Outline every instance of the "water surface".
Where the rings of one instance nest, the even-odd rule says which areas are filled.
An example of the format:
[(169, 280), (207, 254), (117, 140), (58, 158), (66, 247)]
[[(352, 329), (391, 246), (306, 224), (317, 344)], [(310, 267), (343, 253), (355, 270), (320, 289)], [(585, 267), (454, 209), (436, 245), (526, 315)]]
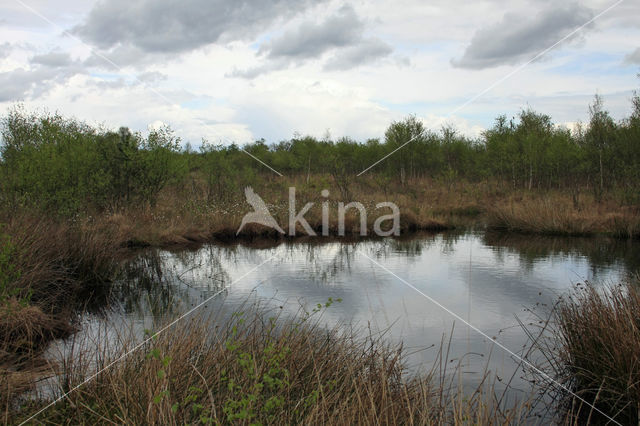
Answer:
[[(127, 265), (125, 274), (115, 287), (109, 310), (84, 316), (82, 329), (73, 339), (89, 348), (100, 340), (113, 338), (132, 326), (141, 337), (144, 328), (151, 328), (161, 316), (181, 314), (207, 300), (199, 310), (214, 312), (222, 309), (232, 313), (250, 298), (293, 315), (303, 307), (310, 312), (316, 304), (341, 299), (322, 312), (322, 321), (328, 326), (347, 323), (363, 333), (383, 332), (386, 340), (403, 345), (411, 371), (429, 370), (436, 359), (443, 341), (453, 365), (459, 365), (460, 378), (467, 387), (476, 385), (487, 368), (497, 374), (499, 387), (510, 381), (509, 393), (526, 392), (531, 388), (518, 369), (518, 359), (492, 343), (494, 339), (519, 355), (528, 342), (519, 321), (529, 324), (534, 318), (529, 309), (542, 316), (557, 299), (577, 283), (586, 281), (592, 285), (621, 281), (629, 271), (638, 271), (640, 248), (637, 242), (590, 238), (552, 238), (471, 232), (416, 235), (412, 238), (371, 240), (355, 242), (337, 240), (254, 245), (208, 245), (195, 250), (170, 251), (150, 250), (141, 253)], [(68, 340), (56, 342), (50, 349), (50, 354), (69, 353), (71, 346)], [(474, 331), (466, 324), (471, 324), (486, 335)]]

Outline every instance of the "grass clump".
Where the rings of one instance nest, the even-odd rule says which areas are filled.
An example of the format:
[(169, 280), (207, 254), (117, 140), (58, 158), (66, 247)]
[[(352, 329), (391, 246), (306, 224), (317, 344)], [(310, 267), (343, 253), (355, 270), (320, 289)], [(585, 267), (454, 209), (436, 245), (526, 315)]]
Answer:
[[(557, 380), (577, 395), (622, 424), (637, 424), (639, 420), (640, 404), (640, 296), (639, 279), (624, 284), (597, 288), (589, 283), (580, 286), (570, 295), (560, 299), (554, 310), (549, 327), (552, 338), (540, 346), (545, 357), (549, 361), (548, 367)], [(564, 409), (566, 423), (607, 423), (607, 418), (567, 391), (554, 389)]]
[(17, 216), (10, 219), (3, 229), (6, 234), (0, 234), (0, 406), (7, 407), (12, 393), (31, 387), (34, 373), (41, 374), (41, 354), (52, 339), (67, 336), (75, 330), (74, 321), (80, 309), (85, 308), (108, 292), (110, 280), (117, 266), (113, 244), (106, 234), (83, 230), (81, 225), (73, 225), (47, 219), (34, 219), (23, 216)]
[[(179, 323), (175, 329), (149, 339), (143, 347), (41, 414), (40, 420), (56, 424), (124, 423), (129, 424), (418, 424), (474, 424), (507, 423), (521, 420), (527, 411), (520, 404), (510, 409), (500, 409), (488, 386), (482, 386), (470, 395), (446, 385), (455, 381), (440, 380), (435, 370), (423, 376), (409, 376), (405, 368), (401, 347), (392, 347), (375, 337), (358, 338), (352, 330), (342, 327), (327, 329), (319, 326), (319, 322), (306, 315), (285, 318), (274, 312), (249, 309), (246, 313), (237, 313), (223, 323), (213, 318), (198, 317)], [(64, 363), (59, 392), (70, 389), (95, 372), (76, 354), (75, 358)], [(32, 402), (12, 414), (15, 421), (27, 419), (29, 415), (47, 403), (43, 400)], [(99, 366), (106, 365), (134, 344), (130, 342), (100, 362)]]
[(635, 209), (622, 208), (593, 201), (580, 207), (573, 205), (568, 197), (558, 193), (548, 193), (541, 196), (533, 194), (515, 199), (505, 200), (487, 208), (487, 220), (490, 228), (524, 233), (546, 235), (581, 236), (589, 236), (597, 234), (604, 234), (622, 238), (632, 238), (640, 236), (640, 217)]

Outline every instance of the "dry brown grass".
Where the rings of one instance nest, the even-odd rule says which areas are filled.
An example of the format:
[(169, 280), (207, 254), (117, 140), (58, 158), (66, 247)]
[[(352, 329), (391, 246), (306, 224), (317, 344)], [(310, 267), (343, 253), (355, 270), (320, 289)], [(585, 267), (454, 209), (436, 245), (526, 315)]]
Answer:
[(572, 294), (562, 297), (555, 307), (549, 320), (546, 324), (544, 337), (537, 341), (536, 347), (546, 361), (543, 366), (551, 376), (571, 390), (574, 395), (551, 384), (545, 392), (559, 401), (560, 419), (567, 424), (609, 424), (610, 420), (596, 410), (601, 411), (621, 424), (638, 424), (640, 409), (640, 281), (637, 276), (633, 281), (622, 284), (598, 287), (591, 283), (579, 284)]
[[(324, 329), (311, 317), (279, 318), (279, 314), (271, 311), (258, 313), (250, 310), (223, 324), (217, 319), (199, 318), (180, 323), (177, 328), (148, 341), (144, 348), (128, 357), (37, 417), (36, 421), (51, 424), (190, 424), (195, 423), (236, 424), (505, 424), (523, 421), (530, 407), (525, 403), (500, 409), (490, 385), (486, 383), (470, 394), (459, 391), (454, 380), (443, 379), (435, 370), (424, 376), (410, 376), (406, 374), (401, 350), (387, 345), (378, 337), (359, 338), (346, 328)], [(71, 388), (91, 373), (91, 368), (81, 368), (85, 363), (77, 359), (66, 364), (62, 376), (63, 390)], [(14, 422), (26, 418), (46, 402), (40, 401), (12, 414)]]
[[(447, 184), (436, 180), (425, 178), (409, 180), (404, 186), (394, 181), (379, 182), (379, 177), (352, 178), (346, 198), (330, 176), (317, 175), (308, 180), (302, 176), (272, 179), (256, 183), (254, 190), (270, 205), (270, 210), (278, 222), (286, 228), (288, 221), (288, 186), (296, 186), (297, 211), (308, 202), (315, 202), (314, 206), (305, 217), (316, 232), (320, 233), (322, 225), (320, 204), (326, 200), (320, 195), (321, 189), (328, 189), (330, 193), (328, 200), (330, 208), (329, 231), (331, 235), (338, 235), (337, 203), (355, 201), (362, 203), (367, 209), (367, 227), (370, 234), (376, 217), (390, 213), (384, 209), (376, 210), (376, 203), (390, 201), (399, 207), (401, 214), (400, 226), (403, 234), (419, 230), (440, 230), (463, 226), (488, 226), (516, 232), (561, 235), (585, 235), (604, 234), (624, 238), (640, 236), (640, 207), (624, 206), (612, 198), (597, 201), (588, 194), (582, 194), (580, 199), (574, 199), (568, 191), (554, 190), (529, 191), (509, 188), (498, 182), (468, 182), (460, 181)], [(140, 241), (155, 245), (179, 245), (208, 241), (237, 239), (235, 233), (240, 224), (242, 216), (250, 210), (240, 187), (223, 201), (206, 202), (203, 189), (193, 184), (187, 197), (175, 188), (164, 192), (152, 214), (134, 210), (122, 213), (118, 219), (122, 233), (134, 236), (133, 242)], [(245, 228), (238, 238), (261, 238), (280, 239), (282, 235), (259, 226)], [(359, 216), (351, 209), (346, 215), (345, 230), (347, 235), (358, 235), (360, 231)]]
[(47, 341), (49, 336), (58, 334), (64, 328), (63, 324), (58, 323), (49, 316), (43, 313), (41, 309), (34, 306), (30, 306), (20, 302), (14, 298), (4, 301), (0, 307), (0, 352), (4, 353), (6, 358), (11, 354), (18, 356), (25, 356), (29, 357), (33, 355), (34, 347), (37, 347), (38, 342)]
[[(607, 234), (619, 237), (640, 236), (640, 214), (637, 207), (624, 207), (613, 200), (598, 202), (584, 194), (577, 205), (569, 194), (562, 191), (528, 191), (508, 189), (496, 182), (458, 182), (447, 184), (427, 178), (410, 180), (404, 185), (391, 181), (382, 183), (373, 178), (354, 178), (349, 187), (349, 198), (345, 199), (330, 176), (317, 175), (307, 181), (306, 177), (276, 178), (256, 182), (254, 189), (269, 206), (270, 211), (280, 225), (288, 232), (288, 186), (296, 186), (296, 212), (308, 202), (316, 203), (305, 217), (316, 233), (320, 234), (322, 229), (322, 202), (329, 201), (329, 233), (334, 236), (338, 235), (338, 202), (358, 201), (366, 207), (368, 235), (372, 234), (373, 224), (379, 216), (390, 213), (389, 209), (376, 209), (376, 203), (388, 201), (395, 203), (401, 211), (400, 229), (403, 234), (419, 230), (442, 230), (462, 226), (489, 226), (517, 232), (563, 235), (582, 235)], [(88, 228), (97, 230), (98, 235), (107, 234), (115, 238), (120, 246), (136, 247), (149, 245), (165, 247), (185, 246), (207, 242), (262, 238), (274, 240), (289, 238), (271, 229), (257, 225), (247, 226), (236, 236), (242, 217), (251, 209), (244, 199), (243, 188), (236, 188), (219, 200), (210, 200), (203, 184), (195, 181), (188, 189), (169, 187), (164, 190), (153, 208), (146, 206), (132, 206), (116, 212), (105, 212), (91, 219)], [(345, 222), (345, 235), (360, 235), (360, 219), (355, 210), (348, 210)], [(320, 195), (321, 189), (329, 189), (330, 195), (327, 200)], [(307, 235), (300, 227), (295, 235)]]
[(0, 391), (0, 404), (7, 405), (8, 389), (18, 390), (27, 388), (29, 379), (39, 367), (34, 365), (42, 351), (52, 339), (68, 335), (74, 330), (73, 321), (78, 310), (98, 294), (106, 292), (112, 275), (116, 267), (114, 241), (107, 234), (85, 229), (81, 224), (74, 225), (51, 220), (16, 216), (9, 219), (2, 231), (10, 235), (10, 243), (14, 249), (10, 260), (17, 273), (0, 294), (0, 384), (6, 392)]
[[(333, 236), (338, 235), (338, 202), (358, 201), (367, 208), (367, 229), (370, 236), (375, 221), (379, 216), (391, 213), (388, 209), (376, 209), (376, 203), (391, 201), (398, 205), (401, 213), (400, 226), (402, 234), (420, 230), (443, 230), (467, 223), (481, 214), (481, 201), (487, 199), (490, 188), (479, 184), (456, 184), (451, 188), (428, 179), (415, 180), (404, 186), (389, 183), (382, 186), (369, 179), (354, 180), (350, 187), (349, 198), (345, 200), (330, 176), (313, 176), (308, 183), (304, 177), (297, 177), (259, 182), (254, 189), (269, 206), (270, 211), (280, 225), (288, 232), (288, 186), (296, 186), (296, 206), (298, 211), (308, 202), (314, 202), (314, 206), (304, 217), (318, 235), (322, 230), (322, 217), (321, 202), (329, 201), (329, 233)], [(219, 240), (252, 239), (260, 238), (277, 239), (288, 238), (270, 229), (260, 226), (248, 226), (236, 237), (236, 232), (245, 213), (251, 210), (244, 198), (243, 188), (239, 188), (223, 200), (208, 201), (205, 188), (194, 183), (186, 194), (175, 188), (169, 188), (164, 191), (153, 209), (141, 207), (129, 208), (116, 213), (106, 214), (96, 219), (112, 229), (122, 243), (128, 245), (178, 246)], [(345, 219), (345, 235), (360, 235), (360, 218), (354, 209), (347, 211)], [(321, 189), (329, 189), (330, 195), (327, 200), (320, 195)], [(296, 235), (307, 235), (302, 229), (298, 229)]]
[(53, 337), (67, 334), (71, 331), (68, 322), (44, 314), (37, 306), (27, 306), (15, 299), (9, 299), (0, 304), (0, 410), (6, 414), (10, 409), (13, 397), (31, 390), (38, 379), (48, 372), (47, 364), (39, 356), (43, 348)]
[(534, 193), (502, 200), (493, 206), (487, 208), (487, 213), (489, 225), (494, 228), (517, 232), (552, 235), (564, 235), (585, 236), (599, 234), (605, 234), (625, 238), (631, 238), (640, 236), (640, 215), (637, 209), (628, 207), (622, 207), (613, 203), (598, 203), (594, 201), (585, 201), (581, 207), (577, 208), (566, 194), (556, 193), (550, 193), (538, 194)]
[[(118, 254), (115, 250), (116, 241), (110, 229), (95, 225), (88, 221), (81, 223), (72, 223), (44, 218), (36, 218), (32, 216), (15, 216), (6, 221), (4, 232), (11, 236), (11, 241), (17, 250), (16, 265), (20, 272), (20, 277), (15, 283), (15, 287), (32, 290), (36, 302), (45, 301), (47, 295), (60, 294), (66, 297), (78, 290), (78, 286), (84, 287), (86, 283), (98, 284), (109, 280), (114, 269), (114, 262)], [(47, 305), (54, 306), (53, 302)]]

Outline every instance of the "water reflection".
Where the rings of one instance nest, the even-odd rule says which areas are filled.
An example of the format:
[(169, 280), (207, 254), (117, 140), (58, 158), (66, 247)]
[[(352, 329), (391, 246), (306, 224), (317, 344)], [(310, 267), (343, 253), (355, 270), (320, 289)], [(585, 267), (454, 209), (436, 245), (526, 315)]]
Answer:
[[(630, 271), (638, 270), (640, 259), (638, 242), (603, 239), (551, 238), (484, 233), (419, 234), (413, 238), (354, 241), (313, 241), (260, 246), (238, 245), (223, 246), (209, 245), (196, 250), (172, 252), (149, 249), (127, 264), (112, 293), (111, 309), (106, 316), (95, 315), (86, 320), (88, 324), (108, 324), (114, 328), (133, 323), (139, 328), (147, 327), (162, 317), (179, 314), (218, 294), (201, 308), (205, 311), (232, 311), (251, 296), (279, 306), (293, 315), (302, 305), (313, 306), (330, 298), (343, 300), (323, 313), (328, 326), (346, 322), (367, 332), (385, 331), (390, 342), (401, 342), (411, 355), (408, 360), (414, 369), (428, 368), (438, 355), (437, 350), (443, 337), (454, 328), (454, 319), (450, 315), (367, 258), (373, 258), (391, 271), (515, 352), (521, 351), (527, 340), (518, 324), (518, 319), (528, 321), (527, 308), (538, 306), (541, 310), (578, 281), (588, 280), (595, 282), (617, 281)], [(486, 366), (501, 377), (519, 376), (516, 362), (507, 354), (494, 346), (492, 341), (474, 332), (458, 321), (451, 336), (450, 359), (463, 359), (463, 379), (472, 387), (481, 377)], [(528, 389), (526, 381), (516, 378), (515, 388)], [(81, 333), (90, 333), (94, 326), (87, 326)], [(266, 261), (264, 265), (252, 272), (255, 267)]]
[(586, 258), (591, 266), (591, 271), (593, 278), (597, 279), (600, 272), (613, 268), (620, 268), (630, 271), (637, 271), (640, 267), (640, 255), (637, 241), (625, 239), (616, 239), (603, 237), (591, 238), (586, 237), (582, 238), (547, 237), (537, 236), (524, 236), (505, 233), (488, 232), (483, 235), (483, 241), (487, 246), (494, 247), (497, 252), (509, 251), (517, 254), (527, 269), (532, 269), (536, 262), (551, 257), (569, 257), (574, 256)]

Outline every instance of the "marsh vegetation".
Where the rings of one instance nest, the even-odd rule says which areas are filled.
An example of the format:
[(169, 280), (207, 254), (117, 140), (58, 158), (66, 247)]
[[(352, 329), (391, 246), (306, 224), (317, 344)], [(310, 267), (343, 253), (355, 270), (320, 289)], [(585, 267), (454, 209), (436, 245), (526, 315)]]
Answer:
[[(122, 270), (123, 261), (141, 247), (187, 247), (207, 242), (225, 243), (263, 239), (280, 242), (285, 236), (260, 226), (246, 226), (238, 237), (234, 234), (247, 210), (242, 190), (250, 185), (267, 203), (278, 223), (288, 221), (287, 188), (295, 185), (300, 203), (319, 200), (321, 191), (328, 189), (330, 203), (358, 201), (369, 207), (390, 200), (400, 207), (402, 233), (457, 228), (489, 228), (531, 234), (614, 237), (630, 241), (640, 235), (640, 98), (635, 95), (629, 117), (616, 123), (597, 96), (591, 106), (591, 121), (573, 132), (555, 125), (549, 116), (525, 109), (515, 118), (498, 117), (494, 126), (477, 139), (468, 138), (449, 128), (428, 132), (414, 116), (390, 124), (382, 140), (320, 139), (299, 136), (269, 145), (263, 139), (244, 145), (216, 145), (204, 140), (196, 152), (167, 127), (141, 135), (123, 127), (116, 131), (92, 126), (55, 113), (32, 113), (17, 105), (3, 118), (0, 160), (0, 381), (5, 421), (19, 421), (47, 402), (15, 403), (42, 376), (45, 366), (39, 357), (52, 339), (71, 336), (78, 327), (77, 314), (100, 304)], [(497, 403), (489, 385), (463, 395), (434, 369), (423, 377), (404, 377), (401, 351), (378, 340), (357, 340), (340, 328), (328, 331), (305, 320), (281, 318), (278, 327), (264, 329), (269, 322), (262, 312), (251, 312), (241, 328), (228, 324), (215, 339), (204, 332), (208, 319), (202, 318), (179, 332), (161, 338), (48, 413), (52, 422), (126, 422), (261, 421), (326, 421), (339, 415), (345, 422), (478, 423), (519, 421), (529, 408), (527, 400), (508, 408)], [(560, 344), (534, 348), (548, 352), (550, 373), (608, 414), (637, 422), (638, 338), (636, 282), (602, 292), (591, 287), (559, 302), (545, 328)], [(561, 399), (571, 422), (598, 421), (598, 416), (564, 395)], [(72, 362), (62, 367), (69, 389), (91, 371)], [(323, 226), (319, 206), (305, 216), (314, 230)], [(361, 222), (354, 211), (347, 216), (347, 232), (358, 234)], [(411, 139), (411, 143), (366, 173), (358, 174)], [(246, 154), (250, 153), (286, 176), (280, 177)], [(121, 386), (131, 376), (134, 392), (126, 393)], [(330, 233), (336, 234), (337, 218), (330, 216)]]

